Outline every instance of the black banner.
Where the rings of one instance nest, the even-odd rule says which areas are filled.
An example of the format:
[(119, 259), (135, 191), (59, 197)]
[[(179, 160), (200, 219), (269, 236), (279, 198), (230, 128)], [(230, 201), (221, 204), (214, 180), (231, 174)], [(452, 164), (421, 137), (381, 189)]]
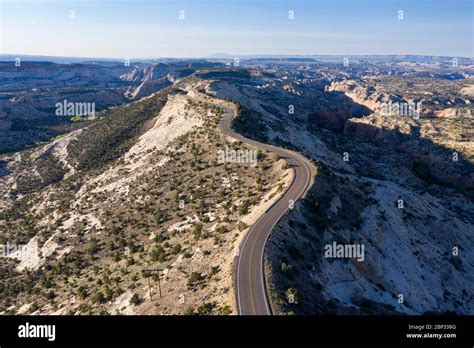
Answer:
[(215, 345), (224, 346), (232, 344), (246, 345), (253, 344), (261, 345), (276, 344), (316, 346), (320, 344), (355, 345), (377, 344), (425, 346), (445, 345), (450, 346), (471, 346), (474, 341), (472, 316), (293, 316), (256, 317), (234, 316), (223, 317), (149, 316), (2, 316), (0, 320), (0, 348), (32, 345), (36, 346), (97, 345), (114, 345), (123, 344), (135, 346), (151, 344), (155, 346), (192, 345)]

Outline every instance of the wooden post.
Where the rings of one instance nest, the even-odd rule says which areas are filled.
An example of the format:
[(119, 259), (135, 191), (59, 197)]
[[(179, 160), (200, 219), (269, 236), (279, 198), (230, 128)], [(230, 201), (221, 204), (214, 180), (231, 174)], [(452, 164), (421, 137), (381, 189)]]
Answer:
[(147, 271), (150, 276), (150, 277), (148, 277), (149, 292), (150, 296), (150, 300), (152, 300), (152, 296), (151, 281), (150, 279), (152, 272), (158, 272), (158, 279), (159, 293), (159, 297), (162, 298), (161, 284), (160, 279), (160, 271), (161, 273), (162, 269), (146, 269), (144, 270), (146, 273)]
[(158, 279), (159, 291), (159, 295), (161, 299), (162, 297), (161, 287), (160, 278), (160, 271), (158, 271)]
[(151, 302), (153, 300), (152, 297), (151, 282), (150, 283), (151, 273), (150, 276), (148, 278), (149, 292)]

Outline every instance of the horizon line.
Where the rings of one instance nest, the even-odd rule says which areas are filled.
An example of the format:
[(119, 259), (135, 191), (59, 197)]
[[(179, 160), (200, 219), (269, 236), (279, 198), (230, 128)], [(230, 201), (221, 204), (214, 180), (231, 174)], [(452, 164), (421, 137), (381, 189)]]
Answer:
[[(401, 57), (405, 56), (408, 57), (428, 57), (453, 58), (474, 59), (474, 56), (444, 55), (422, 54), (406, 54), (398, 53), (376, 54), (253, 54), (235, 55), (224, 53), (212, 53), (205, 56), (189, 56), (185, 57), (173, 56), (136, 57), (109, 57), (79, 56), (57, 55), (38, 54), (16, 53), (0, 53), (0, 56), (14, 56), (18, 57), (22, 56), (41, 57), (64, 58), (89, 59), (108, 60), (122, 60), (126, 59), (135, 60), (174, 59), (224, 59), (245, 58), (256, 58), (263, 57), (261, 58), (279, 57), (283, 58), (288, 57), (352, 57), (356, 56), (363, 57), (384, 57), (388, 56)], [(218, 57), (220, 56), (228, 56), (226, 57)]]

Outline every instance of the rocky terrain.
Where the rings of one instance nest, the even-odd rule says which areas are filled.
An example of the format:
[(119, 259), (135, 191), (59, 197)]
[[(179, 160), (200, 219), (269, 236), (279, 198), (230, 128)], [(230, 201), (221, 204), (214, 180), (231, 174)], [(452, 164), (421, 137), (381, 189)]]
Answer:
[[(244, 107), (246, 114), (235, 123), (238, 129), (248, 136), (301, 151), (314, 160), (319, 170), (309, 196), (278, 224), (267, 245), (267, 271), (273, 309), (277, 313), (317, 314), (473, 313), (474, 301), (471, 287), (474, 261), (473, 246), (473, 166), (472, 79), (449, 80), (403, 76), (399, 77), (385, 77), (329, 83), (322, 92), (297, 80), (255, 79), (240, 80), (225, 78), (215, 79), (209, 91), (222, 98), (230, 98)], [(406, 116), (385, 116), (379, 114), (380, 103), (390, 99), (410, 101), (421, 93), (424, 97), (426, 108), (418, 119)], [(334, 244), (364, 246), (365, 254), (363, 262), (354, 257), (325, 258), (326, 246)], [(294, 107), (294, 115), (289, 112), (290, 104)]]
[[(71, 314), (184, 314), (215, 315), (236, 313), (232, 266), (238, 246), (249, 227), (278, 197), (291, 180), (291, 171), (282, 159), (258, 151), (257, 166), (239, 163), (219, 163), (217, 153), (224, 149), (257, 150), (223, 136), (218, 126), (223, 111), (214, 104), (218, 98), (236, 111), (233, 129), (250, 138), (299, 151), (312, 160), (318, 170), (310, 193), (279, 221), (268, 241), (265, 258), (267, 281), (274, 314), (405, 314), (446, 313), (469, 314), (473, 312), (474, 223), (473, 62), (468, 59), (455, 69), (445, 62), (397, 59), (391, 62), (383, 60), (352, 62), (346, 67), (339, 62), (262, 60), (250, 59), (238, 67), (199, 61), (139, 64), (129, 67), (110, 63), (57, 66), (50, 76), (50, 63), (23, 63), (30, 73), (3, 66), (0, 117), (3, 153), (0, 157), (0, 245), (22, 246), (0, 259), (0, 313)], [(98, 114), (92, 118), (54, 116), (54, 103), (67, 97), (71, 101), (97, 103)], [(386, 114), (386, 104), (421, 102), (420, 115)], [(327, 255), (327, 249), (333, 245), (362, 247), (363, 255)], [(18, 145), (28, 149), (12, 151)]]
[[(2, 313), (69, 314), (235, 314), (232, 278), (232, 263), (240, 240), (248, 228), (277, 197), (290, 178), (289, 169), (285, 168), (283, 160), (274, 159), (264, 153), (259, 153), (257, 165), (218, 162), (218, 151), (225, 148), (245, 149), (245, 145), (225, 138), (217, 126), (223, 111), (195, 91), (206, 88), (189, 80), (127, 105), (115, 108), (88, 126), (37, 148), (2, 157), (7, 173), (1, 177), (0, 245), (22, 245), (21, 249), (1, 258), (0, 291), (0, 308)], [(184, 89), (196, 98), (188, 97)]]
[(375, 113), (381, 113), (383, 106), (391, 101), (393, 103), (411, 103), (415, 102), (420, 103), (420, 117), (448, 117), (469, 118), (474, 116), (474, 107), (472, 103), (474, 96), (474, 83), (472, 79), (449, 80), (430, 78), (389, 76), (387, 77), (373, 77), (362, 79), (358, 81), (348, 80), (332, 83), (327, 87), (327, 91), (337, 91), (342, 92), (354, 101), (367, 107)]
[(186, 62), (148, 64), (140, 63), (119, 63), (121, 62), (60, 64), (48, 62), (21, 62), (20, 66), (15, 66), (15, 62), (0, 62), (0, 79), (2, 83), (0, 87), (0, 153), (23, 149), (36, 143), (49, 140), (57, 136), (83, 127), (74, 123), (79, 119), (72, 118), (77, 114), (67, 115), (56, 114), (56, 103), (91, 103), (98, 114), (109, 107), (122, 104), (145, 97), (170, 85), (178, 79), (192, 74), (201, 63)]
[[(331, 84), (327, 91), (341, 91), (355, 102), (367, 106), (375, 113), (366, 117), (348, 119), (344, 126), (344, 133), (352, 135), (364, 140), (379, 141), (408, 154), (417, 166), (425, 168), (427, 172), (424, 179), (444, 185), (464, 189), (474, 189), (474, 178), (471, 165), (474, 161), (474, 146), (471, 139), (474, 126), (474, 79), (468, 79), (451, 81), (428, 78), (375, 78), (356, 84), (352, 81)], [(383, 110), (389, 102), (411, 105), (418, 102), (419, 115), (388, 114)]]

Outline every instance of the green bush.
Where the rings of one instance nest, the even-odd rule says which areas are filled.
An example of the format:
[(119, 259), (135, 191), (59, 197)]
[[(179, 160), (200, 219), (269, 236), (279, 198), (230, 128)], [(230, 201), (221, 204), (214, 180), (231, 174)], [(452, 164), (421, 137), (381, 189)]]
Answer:
[(131, 298), (130, 301), (131, 304), (136, 306), (142, 303), (143, 301), (140, 297), (140, 296), (135, 293)]
[(154, 248), (153, 249), (151, 253), (151, 260), (155, 262), (163, 262), (167, 260), (167, 257), (165, 249), (160, 245), (159, 245)]

